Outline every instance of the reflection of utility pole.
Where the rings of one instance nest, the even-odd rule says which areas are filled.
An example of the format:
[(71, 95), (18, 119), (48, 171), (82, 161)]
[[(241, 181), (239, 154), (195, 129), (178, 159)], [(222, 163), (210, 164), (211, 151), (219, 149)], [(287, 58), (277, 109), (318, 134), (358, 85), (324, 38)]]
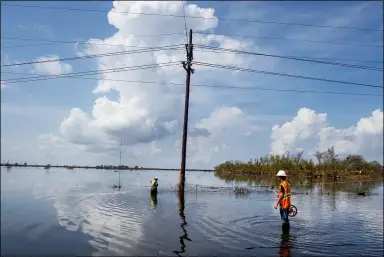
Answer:
[(186, 78), (186, 93), (185, 97), (184, 120), (183, 128), (182, 149), (182, 154), (181, 165), (180, 176), (179, 191), (184, 191), (185, 179), (186, 154), (187, 140), (188, 124), (189, 102), (190, 80), (191, 73), (193, 73), (193, 69), (191, 68), (192, 64), (193, 57), (192, 34), (192, 30), (190, 30), (189, 33), (189, 41), (187, 45), (186, 44), (187, 56), (187, 62), (183, 62), (183, 66), (186, 71), (187, 71)]
[(185, 207), (184, 202), (185, 204), (185, 199), (184, 190), (180, 190), (178, 191), (179, 209), (179, 215), (182, 221), (180, 225), (183, 231), (183, 235), (179, 237), (181, 251), (172, 251), (179, 256), (181, 256), (180, 254), (185, 252), (186, 245), (184, 241), (184, 240), (191, 241), (192, 241), (188, 236), (188, 234), (186, 228), (187, 224), (186, 219), (184, 212)]

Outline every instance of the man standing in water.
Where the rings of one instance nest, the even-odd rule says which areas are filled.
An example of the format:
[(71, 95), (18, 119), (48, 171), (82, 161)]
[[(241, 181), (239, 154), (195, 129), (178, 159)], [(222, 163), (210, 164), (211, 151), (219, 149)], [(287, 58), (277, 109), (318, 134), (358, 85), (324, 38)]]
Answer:
[(154, 180), (151, 181), (151, 194), (157, 194), (158, 180), (157, 176), (156, 178), (155, 176)]
[(276, 210), (279, 204), (280, 206), (280, 212), (281, 218), (283, 222), (283, 225), (289, 225), (289, 221), (288, 217), (289, 211), (291, 204), (291, 194), (290, 185), (288, 181), (286, 181), (286, 179), (287, 175), (286, 175), (285, 171), (281, 170), (276, 175), (279, 179), (281, 183), (279, 187), (279, 190), (278, 199), (274, 207)]

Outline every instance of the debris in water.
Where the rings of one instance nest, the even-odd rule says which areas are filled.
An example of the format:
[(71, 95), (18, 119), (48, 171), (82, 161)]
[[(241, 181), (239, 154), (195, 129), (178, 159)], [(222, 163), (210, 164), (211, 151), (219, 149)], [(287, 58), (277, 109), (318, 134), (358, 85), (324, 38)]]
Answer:
[(234, 193), (237, 194), (249, 194), (250, 192), (250, 190), (246, 188), (241, 187), (237, 187), (234, 189)]

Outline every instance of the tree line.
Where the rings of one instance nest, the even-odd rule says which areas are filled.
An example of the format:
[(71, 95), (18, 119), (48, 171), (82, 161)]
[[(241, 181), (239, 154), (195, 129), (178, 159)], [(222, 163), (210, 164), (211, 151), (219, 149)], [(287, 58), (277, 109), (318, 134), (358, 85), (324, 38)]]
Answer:
[(365, 160), (362, 155), (349, 155), (343, 158), (336, 154), (333, 146), (322, 153), (318, 151), (315, 155), (317, 162), (311, 159), (303, 159), (303, 151), (295, 154), (288, 152), (282, 155), (272, 154), (256, 159), (251, 159), (247, 162), (235, 161), (227, 161), (215, 166), (215, 175), (222, 178), (237, 176), (245, 177), (250, 176), (266, 176), (275, 175), (278, 170), (285, 170), (289, 176), (296, 176), (314, 178), (326, 178), (337, 179), (349, 176), (379, 177), (383, 175), (383, 167), (379, 162), (375, 161), (370, 162)]

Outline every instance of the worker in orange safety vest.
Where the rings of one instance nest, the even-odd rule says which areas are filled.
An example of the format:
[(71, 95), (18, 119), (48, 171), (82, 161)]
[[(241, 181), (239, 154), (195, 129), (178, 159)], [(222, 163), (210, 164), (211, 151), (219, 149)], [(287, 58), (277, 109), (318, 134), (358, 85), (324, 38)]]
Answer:
[(285, 171), (281, 170), (276, 175), (279, 179), (281, 183), (279, 187), (279, 192), (277, 201), (274, 207), (276, 210), (279, 204), (280, 206), (280, 213), (283, 224), (289, 224), (289, 220), (288, 217), (289, 211), (291, 204), (291, 191), (289, 182), (286, 179), (287, 175), (286, 175)]

